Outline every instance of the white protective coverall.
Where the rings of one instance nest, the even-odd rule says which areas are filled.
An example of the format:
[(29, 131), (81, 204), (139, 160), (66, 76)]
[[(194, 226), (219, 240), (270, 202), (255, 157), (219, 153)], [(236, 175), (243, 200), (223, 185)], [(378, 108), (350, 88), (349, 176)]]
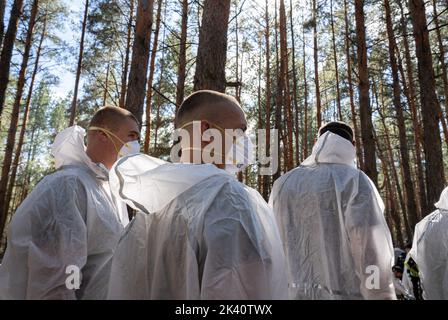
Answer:
[(275, 182), (270, 199), (277, 220), (284, 246), (288, 272), (290, 298), (298, 299), (395, 299), (392, 269), (394, 261), (394, 252), (390, 232), (383, 215), (384, 205), (374, 185), (368, 177), (355, 166), (355, 147), (347, 140), (331, 132), (326, 132), (317, 141), (310, 156), (297, 168), (285, 174)]
[[(108, 171), (104, 166), (93, 163), (85, 152), (84, 140), (85, 130), (75, 125), (58, 134), (52, 147), (52, 151), (58, 171), (42, 179), (15, 212), (8, 230), (8, 246), (0, 270), (0, 299), (106, 299), (112, 255), (124, 229), (118, 216), (116, 202), (112, 200), (108, 182)], [(80, 290), (68, 290), (76, 286), (76, 280), (68, 276), (76, 276), (76, 266), (80, 271)]]
[(419, 271), (419, 275), (423, 292), (423, 298), (430, 300), (448, 300), (448, 188), (445, 188), (442, 193), (440, 199), (435, 205), (437, 209), (419, 222), (415, 227), (412, 249), (409, 254), (417, 264)]
[(163, 163), (159, 160), (145, 155), (133, 155), (118, 161), (110, 172), (111, 189), (130, 205), (140, 211), (127, 227), (114, 255), (108, 297), (112, 299), (287, 299), (287, 288), (283, 251), (273, 213), (258, 192), (238, 182), (235, 177), (211, 164), (200, 165)]

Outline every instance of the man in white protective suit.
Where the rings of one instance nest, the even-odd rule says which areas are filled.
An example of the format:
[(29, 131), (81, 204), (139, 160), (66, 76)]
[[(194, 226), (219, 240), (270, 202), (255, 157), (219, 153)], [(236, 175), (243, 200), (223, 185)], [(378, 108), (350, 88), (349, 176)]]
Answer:
[(416, 263), (418, 267), (421, 284), (423, 291), (423, 299), (430, 300), (448, 300), (448, 188), (445, 188), (441, 194), (440, 200), (435, 204), (436, 210), (421, 220), (415, 227), (413, 243), (412, 248), (409, 254)]
[(289, 293), (291, 299), (395, 299), (392, 270), (394, 255), (390, 232), (383, 215), (384, 205), (372, 181), (361, 171), (356, 168), (355, 161), (356, 152), (353, 140), (353, 131), (349, 126), (341, 122), (332, 122), (323, 126), (319, 131), (319, 137), (310, 156), (297, 168), (280, 177), (274, 184), (269, 203), (273, 207), (283, 243), (287, 262)]
[(9, 225), (7, 248), (0, 269), (0, 299), (106, 299), (112, 255), (126, 224), (129, 220), (124, 202), (113, 197), (110, 191), (108, 180), (108, 172), (118, 157), (138, 152), (139, 125), (136, 119), (131, 113), (123, 109), (112, 107), (104, 107), (96, 112), (91, 120), (87, 138), (87, 148), (84, 144), (85, 130), (78, 126), (67, 128), (56, 136), (52, 149), (57, 171), (41, 180), (15, 212)]
[(251, 143), (245, 132), (247, 124), (244, 114), (238, 102), (230, 96), (213, 91), (201, 90), (187, 97), (178, 110), (175, 122), (181, 141), (171, 153), (172, 159), (181, 151), (180, 163), (168, 163), (143, 155), (131, 156), (118, 161), (111, 171), (111, 188), (127, 203), (140, 211), (129, 225), (117, 248), (113, 261), (108, 298), (114, 299), (287, 299), (287, 286), (283, 251), (273, 213), (259, 193), (236, 180), (235, 173), (250, 163)]

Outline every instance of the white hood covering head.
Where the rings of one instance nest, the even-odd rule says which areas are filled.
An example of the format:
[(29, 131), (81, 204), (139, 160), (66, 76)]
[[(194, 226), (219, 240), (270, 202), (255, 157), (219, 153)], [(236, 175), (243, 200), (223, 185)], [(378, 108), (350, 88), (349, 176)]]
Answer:
[(65, 165), (82, 164), (87, 166), (96, 174), (98, 178), (106, 179), (108, 174), (107, 168), (101, 163), (95, 164), (89, 157), (86, 152), (86, 147), (84, 143), (84, 139), (86, 135), (86, 131), (81, 127), (76, 125), (65, 129), (59, 133), (58, 133), (52, 146), (51, 153), (54, 157), (56, 170)]
[(321, 135), (318, 139), (313, 148), (312, 154), (306, 159), (302, 163), (302, 165), (307, 166), (312, 165), (318, 163), (334, 163), (347, 164), (356, 167), (355, 159), (356, 157), (356, 150), (353, 144), (346, 139), (340, 136), (329, 131), (328, 131)]
[(448, 210), (448, 187), (446, 187), (442, 192), (439, 200), (436, 204), (435, 202), (435, 207), (441, 210)]

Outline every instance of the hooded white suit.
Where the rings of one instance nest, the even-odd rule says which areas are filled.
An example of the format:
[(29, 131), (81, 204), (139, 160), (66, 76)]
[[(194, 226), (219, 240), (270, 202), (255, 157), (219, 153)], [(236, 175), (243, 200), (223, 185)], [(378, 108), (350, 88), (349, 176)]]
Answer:
[(271, 194), (270, 203), (273, 207), (283, 241), (288, 270), (290, 298), (298, 299), (395, 299), (392, 270), (394, 259), (394, 253), (390, 233), (383, 214), (383, 203), (374, 185), (366, 175), (355, 167), (355, 147), (347, 140), (330, 132), (326, 132), (318, 140), (310, 157), (297, 168), (285, 174), (276, 181)]
[[(0, 299), (106, 299), (112, 255), (123, 229), (121, 221), (125, 224), (127, 218), (123, 210), (118, 210), (118, 203), (111, 196), (108, 181), (108, 171), (104, 166), (93, 163), (86, 153), (83, 139), (85, 135), (84, 129), (76, 126), (66, 129), (57, 135), (52, 150), (58, 171), (42, 179), (15, 212), (8, 230), (8, 246), (0, 268)], [(77, 276), (73, 268), (80, 268), (80, 290), (70, 290), (65, 283), (72, 289), (77, 280), (69, 276)], [(121, 218), (118, 212), (123, 212)]]
[(416, 225), (414, 234), (413, 245), (409, 254), (417, 264), (423, 292), (424, 299), (433, 300), (448, 300), (448, 188), (444, 188), (439, 201), (435, 205), (437, 209), (432, 213), (428, 215)]
[(234, 176), (210, 164), (200, 165), (163, 163), (159, 160), (143, 155), (137, 155), (119, 160), (110, 173), (112, 191), (140, 211), (127, 228), (114, 255), (108, 298), (114, 299), (287, 299), (287, 285), (284, 266), (284, 257), (279, 235), (272, 212), (259, 194), (236, 180)]

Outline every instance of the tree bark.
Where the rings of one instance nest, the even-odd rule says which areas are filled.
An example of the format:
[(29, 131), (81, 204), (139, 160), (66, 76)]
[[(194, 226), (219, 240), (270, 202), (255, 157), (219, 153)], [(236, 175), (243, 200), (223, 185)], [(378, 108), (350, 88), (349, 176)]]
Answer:
[(82, 25), (80, 44), (78, 59), (74, 91), (71, 107), (70, 115), (69, 126), (73, 126), (75, 121), (76, 115), (77, 104), (78, 92), (80, 78), (82, 67), (82, 63), (84, 51), (84, 44), (85, 34), (87, 23), (88, 14), (89, 6), (89, 0), (86, 0)]
[(226, 84), (225, 68), (227, 53), (227, 37), (228, 23), (230, 11), (230, 0), (205, 0), (204, 5), (201, 28), (199, 34), (199, 41), (194, 80), (194, 90), (207, 89), (221, 92), (225, 92)]
[(119, 107), (124, 108), (125, 106), (125, 101), (127, 85), (127, 80), (129, 69), (129, 60), (131, 45), (132, 37), (132, 33), (134, 18), (134, 0), (130, 0), (129, 16), (128, 20), (127, 31), (126, 44), (125, 57), (123, 69), (121, 79), (121, 83), (119, 103)]
[(355, 136), (355, 140), (357, 157), (360, 169), (364, 169), (364, 164), (362, 152), (362, 144), (360, 138), (360, 134), (358, 125), (357, 120), (357, 115), (355, 106), (354, 101), (354, 94), (352, 80), (352, 72), (350, 50), (350, 41), (349, 25), (347, 5), (347, 0), (344, 0), (344, 5), (345, 27), (345, 48), (347, 68), (347, 78), (349, 97), (350, 103), (350, 107), (352, 119), (352, 123)]
[(336, 102), (337, 102), (338, 117), (340, 121), (343, 121), (343, 118), (341, 104), (341, 99), (339, 81), (338, 63), (336, 47), (335, 34), (334, 20), (333, 11), (333, 0), (330, 1), (330, 5), (331, 11), (330, 16), (332, 35), (333, 53), (335, 72), (336, 88), (337, 98)]
[(369, 88), (369, 75), (367, 63), (367, 55), (366, 36), (364, 10), (364, 0), (355, 0), (355, 16), (356, 22), (357, 44), (358, 67), (359, 83), (359, 103), (360, 107), (361, 129), (362, 142), (364, 150), (364, 171), (370, 178), (377, 186), (377, 169), (375, 151), (375, 142), (373, 134), (372, 111), (370, 103)]
[(161, 20), (162, 0), (158, 0), (157, 4), (156, 23), (154, 33), (153, 46), (152, 46), (150, 62), (150, 67), (147, 87), (146, 96), (146, 112), (145, 110), (146, 118), (146, 125), (144, 147), (144, 153), (148, 154), (149, 152), (150, 139), (151, 129), (151, 114), (152, 106), (153, 88), (152, 88), (155, 69), (155, 62), (158, 49), (158, 41), (160, 29)]
[(293, 132), (292, 111), (290, 91), (289, 80), (288, 56), (286, 26), (286, 12), (285, 7), (284, 0), (280, 0), (280, 8), (279, 6), (280, 14), (280, 46), (281, 58), (280, 62), (281, 68), (281, 82), (282, 86), (280, 90), (282, 97), (282, 103), (286, 112), (285, 111), (286, 119), (286, 126), (287, 136), (286, 134), (287, 145), (285, 146), (287, 149), (287, 157), (285, 160), (286, 164), (285, 166), (286, 171), (293, 169)]
[(317, 0), (313, 0), (313, 42), (314, 64), (314, 78), (315, 86), (316, 104), (316, 108), (317, 116), (316, 114), (317, 124), (317, 128), (320, 128), (322, 124), (321, 100), (320, 87), (319, 81), (318, 58), (318, 50), (317, 27), (317, 14), (318, 16), (317, 7), (317, 3), (316, 5)]
[(397, 60), (395, 54), (396, 49), (398, 49), (395, 40), (395, 36), (392, 23), (391, 12), (389, 0), (384, 0), (384, 4), (389, 48), (389, 57), (391, 66), (393, 86), (393, 102), (397, 118), (397, 122), (399, 134), (399, 138), (401, 161), (403, 172), (403, 182), (405, 191), (406, 207), (407, 216), (410, 218), (410, 223), (412, 231), (417, 221), (417, 209), (415, 201), (415, 196), (411, 174), (410, 166), (409, 153), (406, 134), (406, 128), (403, 109), (401, 99), (401, 91), (400, 87)]
[(20, 104), (26, 79), (25, 80), (32, 42), (34, 25), (35, 25), (38, 8), (39, 0), (34, 0), (32, 6), (25, 43), (22, 61), (17, 82), (17, 87), (11, 115), (10, 123), (5, 151), (5, 156), (4, 156), (0, 182), (0, 235), (2, 234), (5, 224), (7, 215), (6, 208), (6, 201), (7, 189), (13, 154), (19, 116), (20, 110)]
[(187, 34), (188, 12), (188, 0), (182, 0), (182, 12), (181, 29), (180, 42), (178, 62), (177, 78), (176, 93), (176, 112), (184, 99), (184, 95), (186, 74), (186, 50)]
[(4, 17), (6, 2), (6, 0), (0, 0), (0, 48), (3, 41), (4, 31)]
[(25, 105), (21, 128), (17, 145), (11, 170), (11, 175), (9, 181), (8, 189), (5, 202), (5, 212), (8, 213), (13, 190), (22, 150), (29, 117), (30, 106), (36, 75), (38, 71), (39, 63), (43, 42), (46, 35), (47, 19), (47, 11), (45, 11), (43, 19), (43, 25), (38, 47), (36, 52), (36, 56), (34, 64), (34, 68), (32, 73), (30, 83), (26, 100)]
[[(425, 8), (423, 0), (409, 0), (409, 4), (413, 27), (413, 31), (416, 49), (416, 54), (418, 62), (418, 75), (420, 86), (420, 98), (422, 113), (423, 130), (424, 130), (423, 142), (426, 164), (426, 182), (428, 209), (432, 210), (434, 208), (433, 204), (438, 200), (444, 187), (445, 181), (439, 125), (439, 116), (441, 112), (440, 106), (436, 95), (433, 65), (425, 12)], [(423, 214), (429, 214), (428, 211)]]
[[(265, 79), (266, 87), (265, 91), (266, 117), (266, 156), (269, 157), (270, 153), (270, 129), (271, 123), (270, 119), (271, 115), (271, 89), (270, 56), (270, 25), (269, 21), (268, 0), (266, 0), (265, 5), (265, 31), (264, 35), (265, 39)], [(263, 178), (263, 198), (266, 199), (269, 197), (270, 181), (270, 175), (265, 175)]]
[(132, 55), (128, 86), (126, 97), (126, 109), (128, 110), (140, 121), (142, 120), (147, 80), (148, 60), (149, 62), (150, 49), (149, 45), (150, 41), (153, 9), (153, 0), (139, 0), (136, 19), (136, 24), (132, 54)]
[(0, 56), (0, 118), (1, 118), (4, 105), (6, 97), (6, 92), (9, 81), (9, 77), (11, 62), (12, 54), (18, 26), (18, 22), (21, 15), (22, 14), (23, 0), (14, 0), (11, 10), (8, 26), (6, 33), (4, 37), (3, 44)]

